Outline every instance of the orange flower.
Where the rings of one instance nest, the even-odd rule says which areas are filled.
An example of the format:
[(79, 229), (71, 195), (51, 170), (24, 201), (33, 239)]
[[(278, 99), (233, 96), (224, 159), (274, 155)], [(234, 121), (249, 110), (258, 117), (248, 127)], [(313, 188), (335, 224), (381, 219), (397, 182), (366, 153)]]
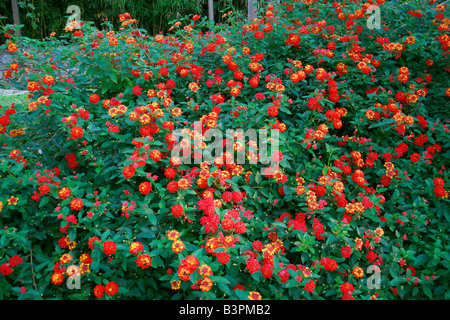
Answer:
[(202, 277), (207, 277), (213, 275), (213, 273), (210, 266), (204, 264), (200, 266), (197, 271)]
[(198, 84), (194, 82), (191, 82), (189, 85), (189, 90), (190, 88), (191, 92), (197, 92), (199, 88)]
[(187, 189), (189, 188), (191, 183), (190, 182), (188, 179), (184, 178), (183, 178), (178, 181), (178, 187), (181, 189)]
[(63, 264), (65, 264), (71, 261), (73, 257), (69, 254), (63, 254), (60, 259), (60, 262)]
[(254, 291), (250, 291), (249, 294), (248, 298), (251, 300), (261, 300), (262, 298), (261, 294), (258, 292)]
[(80, 257), (79, 259), (82, 264), (90, 265), (92, 262), (92, 260), (91, 256), (87, 253), (83, 253)]
[(158, 150), (152, 150), (149, 155), (150, 155), (150, 158), (156, 162), (160, 160), (162, 155), (160, 151)]
[(68, 187), (64, 187), (62, 188), (58, 191), (59, 198), (60, 197), (62, 199), (66, 199), (71, 195), (71, 191)]
[(72, 199), (70, 203), (70, 208), (71, 206), (72, 210), (74, 210), (78, 211), (82, 209), (83, 205), (83, 204), (82, 200), (78, 198), (73, 198), (75, 199)]
[(167, 236), (169, 240), (173, 241), (177, 240), (180, 236), (180, 233), (176, 230), (170, 230), (167, 234)]
[(240, 94), (241, 90), (239, 87), (233, 87), (230, 92), (231, 96), (236, 97)]
[(108, 40), (108, 44), (111, 46), (117, 46), (118, 42), (118, 41), (117, 37), (113, 36), (111, 36)]
[(17, 51), (17, 45), (11, 41), (8, 42), (7, 50), (12, 53), (15, 53), (13, 52)]
[(227, 54), (223, 56), (222, 60), (226, 65), (227, 63), (227, 65), (231, 63), (233, 58), (232, 57), (231, 55)]
[(199, 262), (198, 258), (192, 255), (188, 255), (182, 262), (186, 264), (192, 272), (198, 267), (199, 263)]
[(51, 277), (51, 282), (56, 285), (60, 285), (63, 281), (64, 279), (64, 275), (60, 272), (55, 272)]
[(34, 81), (29, 81), (27, 85), (27, 90), (31, 92), (33, 92), (39, 89), (40, 85), (38, 82)]
[(171, 112), (173, 117), (177, 117), (182, 115), (182, 112), (180, 108), (178, 107), (176, 107), (172, 109)]
[(7, 200), (9, 206), (10, 205), (17, 205), (17, 203), (19, 199), (20, 198), (12, 196)]
[(143, 250), (143, 246), (142, 243), (138, 242), (134, 242), (130, 244), (129, 248), (129, 252), (134, 255), (138, 255), (139, 252)]
[(54, 77), (50, 75), (46, 75), (45, 77), (44, 75), (42, 82), (48, 85), (49, 86), (53, 85), (55, 81)]
[(172, 290), (176, 290), (180, 289), (181, 281), (182, 280), (174, 280), (171, 282), (171, 286)]
[(362, 278), (364, 276), (364, 272), (362, 268), (358, 266), (353, 269), (353, 275), (358, 279)]
[(12, 74), (11, 70), (7, 70), (3, 72), (4, 76), (5, 79), (12, 78)]
[(171, 249), (174, 251), (172, 252), (178, 253), (182, 252), (185, 248), (185, 244), (180, 240), (175, 240), (172, 244)]
[(188, 267), (184, 265), (180, 265), (178, 270), (177, 273), (179, 278), (184, 281), (188, 281), (190, 280), (190, 276), (191, 272), (189, 268)]
[(18, 71), (20, 67), (18, 64), (14, 63), (12, 65), (11, 63), (9, 67), (11, 71)]
[(138, 264), (138, 265), (140, 268), (145, 269), (150, 267), (152, 262), (152, 260), (149, 254), (144, 254), (140, 256), (134, 261)]
[(199, 287), (202, 292), (206, 292), (210, 290), (212, 288), (213, 284), (213, 283), (210, 278), (206, 277), (202, 279), (201, 278)]

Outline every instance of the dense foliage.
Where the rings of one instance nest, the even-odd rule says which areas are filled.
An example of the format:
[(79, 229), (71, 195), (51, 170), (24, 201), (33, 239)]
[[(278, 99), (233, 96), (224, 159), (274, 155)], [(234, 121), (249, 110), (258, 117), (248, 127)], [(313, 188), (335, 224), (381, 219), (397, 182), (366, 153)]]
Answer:
[[(283, 1), (279, 7), (264, 6), (255, 20), (214, 26), (196, 14), (174, 22), (169, 35), (149, 36), (128, 13), (119, 14), (120, 28), (114, 29), (108, 21), (100, 31), (88, 22), (66, 27), (66, 35), (39, 41), (14, 37), (8, 28), (6, 48), (34, 67), (26, 70), (14, 63), (4, 75), (19, 89), (29, 90), (27, 103), (4, 106), (0, 109), (0, 187), (0, 222), (3, 232), (0, 237), (0, 298), (5, 299), (436, 299), (449, 298), (449, 176), (450, 142), (449, 9), (435, 1), (401, 4), (377, 0), (381, 14), (381, 29), (368, 29), (371, 13), (365, 13), (372, 2), (346, 1)], [(210, 140), (208, 128), (225, 132), (230, 129), (271, 129), (279, 134), (279, 152), (272, 152), (270, 159), (279, 163), (279, 169), (262, 171), (267, 156), (254, 150), (264, 141), (251, 141), (243, 146), (238, 137), (227, 136), (225, 141), (237, 150), (246, 149), (246, 164), (230, 163), (228, 154), (215, 154), (214, 161), (188, 164), (172, 154), (179, 148), (188, 148), (196, 160)], [(182, 140), (175, 133), (180, 130), (185, 134)], [(200, 133), (193, 125), (201, 121)]]
[[(47, 37), (54, 32), (59, 36), (64, 34), (64, 30), (68, 17), (72, 12), (68, 9), (72, 6), (78, 6), (80, 11), (77, 17), (84, 21), (93, 21), (98, 28), (102, 27), (102, 20), (109, 20), (117, 29), (120, 25), (117, 19), (118, 15), (127, 11), (134, 19), (138, 20), (137, 25), (147, 30), (149, 34), (154, 35), (160, 32), (168, 32), (169, 22), (189, 14), (208, 15), (208, 4), (206, 0), (173, 0), (169, 1), (155, 0), (135, 0), (131, 1), (121, 0), (18, 0), (20, 22), (23, 26), (21, 30), (23, 36), (42, 39)], [(214, 0), (214, 18), (217, 23), (227, 22), (221, 15), (231, 10), (243, 14), (247, 12), (247, 0)], [(0, 1), (0, 14), (7, 18), (8, 23), (13, 23), (13, 18), (11, 4), (11, 0)], [(260, 0), (261, 4), (268, 0)], [(1, 39), (0, 44), (5, 39)]]

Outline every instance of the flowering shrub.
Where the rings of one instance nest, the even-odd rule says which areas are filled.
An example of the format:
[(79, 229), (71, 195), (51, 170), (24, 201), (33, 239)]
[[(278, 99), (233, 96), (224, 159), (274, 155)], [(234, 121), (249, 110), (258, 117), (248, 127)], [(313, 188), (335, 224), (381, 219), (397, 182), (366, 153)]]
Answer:
[[(29, 91), (26, 103), (3, 106), (0, 111), (1, 155), (0, 221), (3, 229), (0, 239), (0, 296), (4, 299), (134, 299), (423, 299), (448, 298), (449, 170), (450, 149), (448, 108), (450, 100), (448, 53), (450, 46), (448, 4), (440, 5), (434, 1), (396, 6), (380, 1), (283, 1), (279, 7), (265, 6), (254, 21), (213, 26), (197, 15), (175, 22), (169, 35), (148, 36), (127, 13), (118, 16), (123, 27), (114, 31), (108, 24), (100, 31), (87, 22), (66, 27), (67, 36), (39, 41), (10, 37), (4, 47), (35, 67), (28, 71), (16, 64), (4, 75), (18, 87)], [(265, 155), (258, 140), (242, 145), (237, 137), (227, 136), (223, 143), (232, 144), (234, 151), (245, 149), (246, 163), (230, 162), (231, 153), (216, 154), (213, 161), (202, 161), (202, 152), (211, 139), (207, 129), (267, 129), (279, 135), (279, 150)], [(368, 6), (377, 3), (382, 13), (380, 29), (367, 29)], [(267, 157), (279, 165), (273, 170), (261, 170)], [(189, 162), (173, 154), (181, 149), (190, 151)], [(275, 150), (274, 141), (269, 134), (266, 142)]]

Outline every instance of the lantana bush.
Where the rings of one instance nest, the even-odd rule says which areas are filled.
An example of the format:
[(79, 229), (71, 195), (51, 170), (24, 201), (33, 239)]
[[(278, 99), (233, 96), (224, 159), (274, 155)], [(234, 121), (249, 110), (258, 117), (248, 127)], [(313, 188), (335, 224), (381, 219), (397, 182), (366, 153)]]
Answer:
[[(205, 17), (190, 15), (172, 22), (169, 33), (151, 36), (126, 12), (118, 17), (122, 27), (115, 31), (108, 21), (99, 29), (87, 21), (69, 23), (64, 36), (37, 40), (15, 36), (10, 24), (3, 27), (4, 47), (17, 58), (3, 76), (13, 89), (28, 90), (26, 102), (0, 106), (0, 299), (129, 299), (184, 300), (261, 299), (278, 300), (319, 299), (348, 300), (449, 299), (449, 271), (450, 59), (449, 4), (438, 1), (346, 1), (284, 0), (278, 4), (261, 6), (256, 19), (243, 21), (235, 12), (223, 13), (227, 23), (215, 25)], [(249, 132), (257, 132), (256, 140), (244, 136)], [(220, 149), (210, 146), (218, 138)], [(236, 161), (239, 152), (245, 161)]]

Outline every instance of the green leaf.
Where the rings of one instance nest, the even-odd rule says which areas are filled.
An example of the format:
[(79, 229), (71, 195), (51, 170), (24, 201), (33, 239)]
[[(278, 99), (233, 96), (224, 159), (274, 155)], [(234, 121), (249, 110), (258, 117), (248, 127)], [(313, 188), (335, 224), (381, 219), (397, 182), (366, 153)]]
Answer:
[(214, 282), (220, 284), (218, 283), (223, 284), (230, 284), (230, 281), (224, 277), (220, 276), (210, 276), (210, 279)]
[(151, 225), (157, 226), (158, 222), (157, 215), (153, 214), (148, 214), (148, 217), (149, 221), (153, 224)]
[(285, 285), (286, 285), (286, 288), (290, 288), (297, 287), (299, 286), (299, 282), (298, 281), (294, 279), (291, 279), (287, 281)]
[(43, 197), (39, 203), (39, 208), (42, 208), (43, 207), (49, 202), (50, 198), (51, 197), (46, 196), (44, 197)]
[(423, 287), (424, 294), (431, 299), (433, 299), (433, 297), (431, 289), (427, 287)]
[(239, 300), (249, 300), (248, 295), (249, 297), (249, 293), (248, 291), (240, 290), (235, 290), (235, 292)]
[(419, 257), (418, 255), (414, 261), (413, 266), (416, 267), (417, 267), (427, 262), (429, 259), (427, 254), (420, 254)]

